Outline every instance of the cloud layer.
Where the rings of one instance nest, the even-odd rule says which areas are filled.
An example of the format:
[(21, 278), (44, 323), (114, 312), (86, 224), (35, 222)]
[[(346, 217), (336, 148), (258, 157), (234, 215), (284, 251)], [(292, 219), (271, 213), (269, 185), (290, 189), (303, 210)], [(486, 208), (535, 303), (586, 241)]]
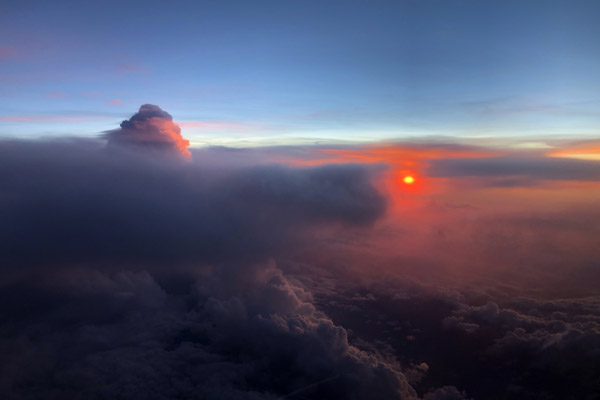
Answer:
[(310, 233), (320, 229), (360, 229), (370, 226), (385, 213), (386, 202), (370, 182), (377, 169), (355, 165), (339, 165), (297, 169), (278, 165), (207, 170), (195, 164), (154, 157), (154, 148), (144, 154), (108, 151), (94, 142), (70, 142), (5, 142), (0, 144), (0, 178), (2, 189), (0, 238), (2, 315), (0, 348), (5, 351), (0, 388), (9, 398), (164, 398), (243, 399), (274, 398), (308, 391), (321, 397), (361, 399), (377, 392), (381, 398), (407, 398), (416, 396), (396, 364), (348, 344), (346, 331), (313, 306), (310, 293), (287, 279), (272, 259), (291, 249), (298, 250), (309, 244)]
[(213, 171), (208, 171), (195, 165), (156, 161), (153, 157), (138, 157), (123, 153), (115, 154), (85, 143), (13, 143), (0, 145), (0, 179), (3, 184), (2, 218), (5, 222), (0, 229), (0, 252), (4, 265), (21, 264), (45, 264), (99, 261), (115, 262), (180, 263), (212, 262), (271, 254), (287, 245), (287, 238), (305, 229), (320, 225), (343, 224), (354, 226), (368, 225), (384, 214), (386, 203), (370, 182), (375, 169), (353, 165), (338, 165), (299, 169), (273, 165)]
[[(144, 105), (130, 120), (97, 140), (0, 141), (0, 392), (6, 399), (305, 399), (422, 399), (426, 400), (591, 398), (600, 391), (600, 308), (597, 261), (598, 229), (596, 163), (547, 158), (537, 154), (502, 155), (481, 148), (440, 144), (336, 149), (300, 147), (248, 149), (209, 148), (188, 150), (171, 116), (156, 106)], [(416, 177), (414, 185), (404, 185), (401, 179), (408, 171)]]

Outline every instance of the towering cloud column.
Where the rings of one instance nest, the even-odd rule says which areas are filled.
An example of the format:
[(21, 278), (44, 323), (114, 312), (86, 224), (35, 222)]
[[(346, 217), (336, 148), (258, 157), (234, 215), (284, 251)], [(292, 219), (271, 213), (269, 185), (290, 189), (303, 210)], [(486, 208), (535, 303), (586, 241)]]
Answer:
[(149, 104), (145, 104), (140, 107), (139, 111), (128, 120), (123, 121), (120, 125), (120, 128), (107, 132), (108, 144), (109, 147), (124, 147), (134, 149), (149, 150), (153, 152), (164, 154), (175, 155), (187, 159), (191, 159), (191, 154), (188, 149), (189, 141), (182, 137), (180, 127), (174, 123), (171, 115), (155, 105)]

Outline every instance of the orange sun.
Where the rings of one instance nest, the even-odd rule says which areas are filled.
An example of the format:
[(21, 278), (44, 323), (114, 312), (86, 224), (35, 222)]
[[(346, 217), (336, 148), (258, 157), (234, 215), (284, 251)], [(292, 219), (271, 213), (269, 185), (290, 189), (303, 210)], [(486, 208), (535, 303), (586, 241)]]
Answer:
[(403, 182), (406, 184), (413, 184), (415, 180), (412, 176), (406, 176), (403, 178)]

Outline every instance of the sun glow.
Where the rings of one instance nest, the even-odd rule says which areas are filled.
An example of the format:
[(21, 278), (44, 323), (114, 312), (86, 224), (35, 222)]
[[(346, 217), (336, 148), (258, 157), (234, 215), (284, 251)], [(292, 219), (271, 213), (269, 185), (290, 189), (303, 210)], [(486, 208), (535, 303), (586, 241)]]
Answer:
[(403, 178), (403, 182), (406, 184), (410, 184), (409, 185), (414, 183), (415, 179), (411, 176), (406, 176)]

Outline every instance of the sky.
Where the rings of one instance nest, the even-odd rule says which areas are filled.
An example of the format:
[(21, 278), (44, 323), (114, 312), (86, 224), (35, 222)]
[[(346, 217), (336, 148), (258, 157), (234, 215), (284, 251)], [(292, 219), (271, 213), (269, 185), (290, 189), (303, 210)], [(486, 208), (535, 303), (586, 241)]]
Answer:
[(333, 1), (323, 2), (235, 1), (209, 2), (195, 1), (155, 2), (5, 1), (0, 6), (0, 134), (5, 137), (29, 137), (71, 135), (94, 136), (126, 118), (143, 103), (159, 104), (179, 120), (193, 146), (212, 145), (250, 146), (275, 144), (372, 141), (435, 136), (496, 138), (503, 143), (531, 138), (596, 136), (599, 119), (600, 52), (596, 42), (600, 32), (596, 19), (600, 6), (596, 1)]
[(358, 400), (536, 400), (595, 399), (600, 391), (600, 183), (598, 1), (425, 1), (375, 2), (185, 2), (139, 2), (3, 1), (0, 5), (0, 391), (7, 400), (45, 399)]

